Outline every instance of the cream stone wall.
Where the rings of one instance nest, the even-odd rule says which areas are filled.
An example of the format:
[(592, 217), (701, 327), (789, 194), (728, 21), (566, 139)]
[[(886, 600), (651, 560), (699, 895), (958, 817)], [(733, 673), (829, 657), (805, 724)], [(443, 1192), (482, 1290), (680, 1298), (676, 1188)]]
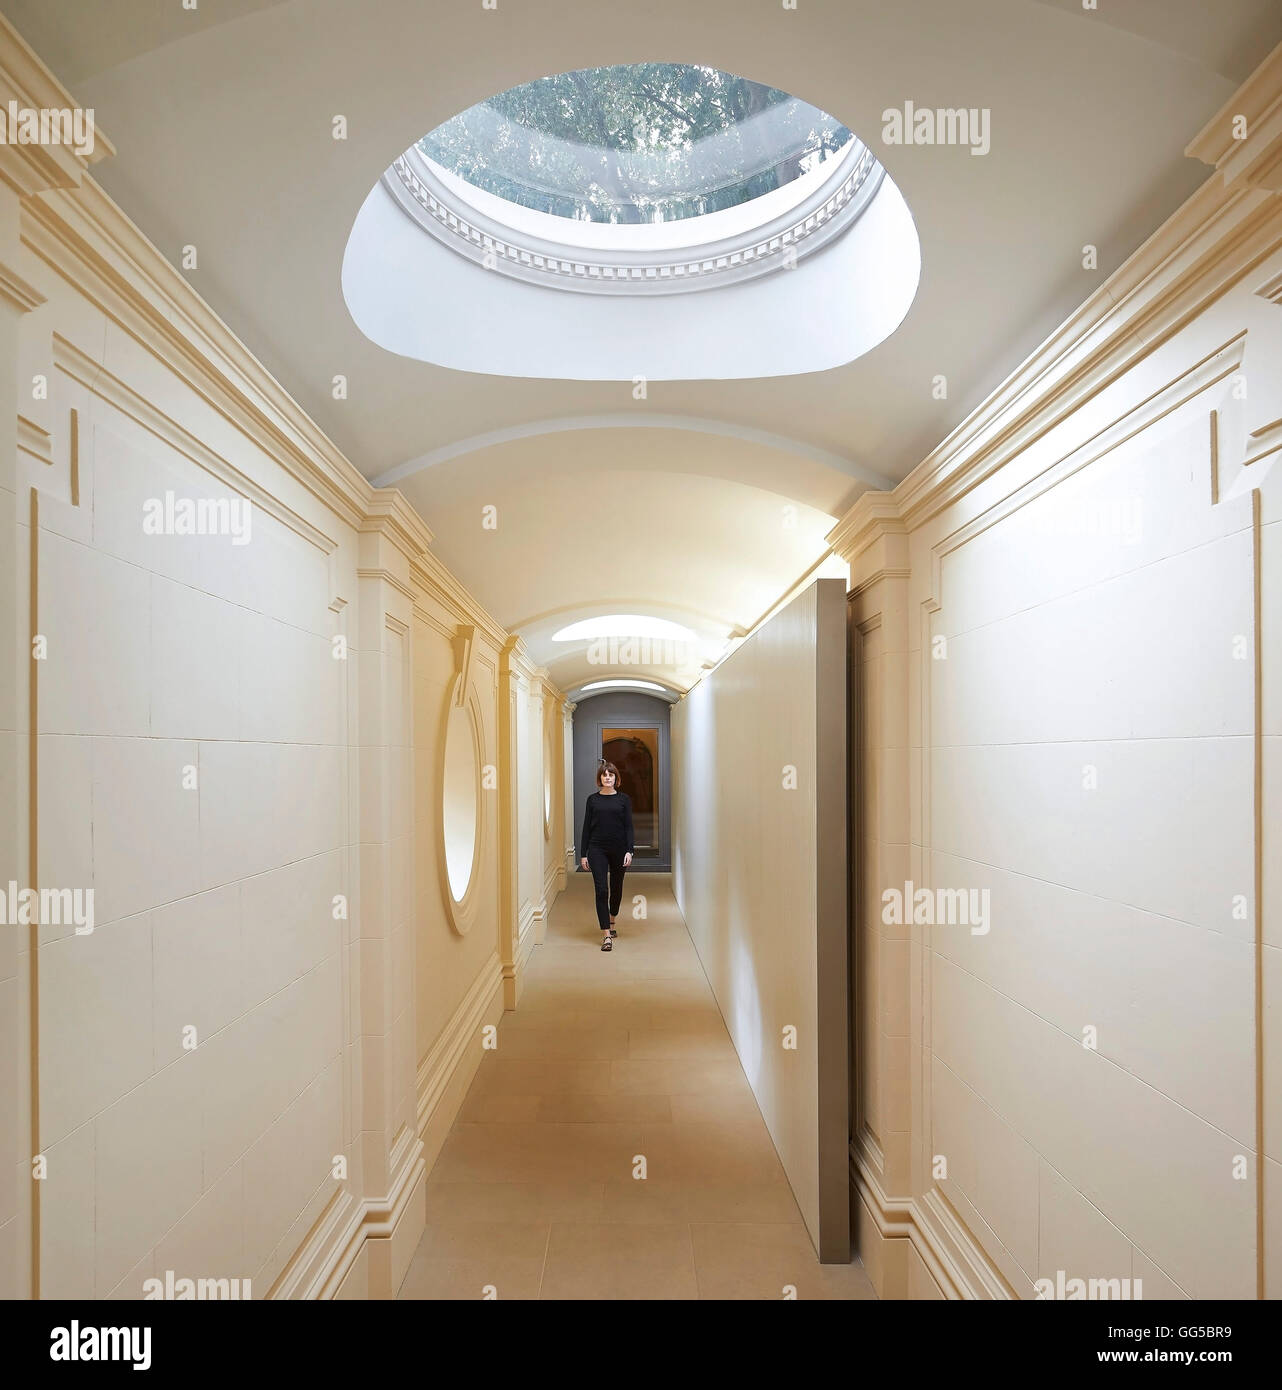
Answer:
[[(414, 863), (417, 869), (414, 940), (419, 1126), (426, 1139), (429, 1162), (434, 1158), (456, 1109), (446, 1083), (464, 1087), (480, 1060), (479, 1028), (502, 1013), (501, 816), (499, 777), (499, 664), (505, 633), (491, 620), (476, 624), (476, 611), (439, 570), (414, 567), (414, 698), (416, 735), (414, 753)], [(445, 720), (460, 681), (477, 718), (480, 766), (476, 851), (472, 879), (461, 906), (454, 906), (446, 874), (441, 823)], [(454, 1078), (457, 1048), (464, 1047), (460, 1074)]]
[(813, 1241), (825, 1260), (848, 1260), (845, 945), (845, 769), (842, 580), (820, 579), (756, 630), (673, 707), (671, 716), (673, 875), (677, 900)]
[[(0, 479), (4, 556), (0, 622), (11, 655), (0, 688), (3, 883), (93, 892), (92, 931), (68, 923), (0, 928), (1, 1296), (138, 1297), (148, 1276), (251, 1279), (254, 1297), (391, 1296), (422, 1231), (424, 1177), (481, 1055), (483, 1025), (502, 1014), (505, 980), (519, 993), (515, 914), (504, 918), (503, 877), (539, 818), (533, 855), (544, 855), (543, 785), (530, 782), (524, 807), (502, 729), (504, 656), (512, 641), (431, 555), (431, 533), (395, 490), (371, 488), (64, 150), (0, 148), (0, 387), (17, 431)], [(438, 836), (442, 718), (459, 670), (479, 734), (481, 851), (460, 918), (448, 910)], [(248, 536), (147, 533), (143, 517), (167, 500), (248, 503)], [(0, 29), (0, 96), (70, 103), (8, 27)], [(523, 843), (504, 837), (502, 808), (511, 803)], [(540, 700), (561, 698), (543, 679)]]
[[(1282, 643), (1282, 229), (1275, 136), (1261, 120), (1252, 143), (1230, 137), (1232, 112), (1258, 113), (1282, 93), (1281, 50), (1189, 149), (1215, 168), (1203, 189), (968, 422), (893, 493), (865, 495), (829, 539), (851, 561), (850, 626), (859, 786), (852, 852), (856, 868), (856, 1124), (852, 1148), (858, 1247), (884, 1297), (1036, 1297), (1038, 1279), (1140, 1279), (1144, 1297), (1282, 1297), (1282, 1194), (1277, 1097), (1282, 1065), (1279, 862)], [(914, 886), (989, 894), (987, 931), (934, 916), (895, 922), (883, 895)]]

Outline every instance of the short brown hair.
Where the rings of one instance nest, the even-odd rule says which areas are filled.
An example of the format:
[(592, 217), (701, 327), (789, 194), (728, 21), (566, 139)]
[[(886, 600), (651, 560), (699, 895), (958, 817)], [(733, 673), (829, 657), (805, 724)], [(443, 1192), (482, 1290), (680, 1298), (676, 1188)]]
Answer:
[(621, 779), (617, 767), (611, 762), (600, 760), (596, 774), (596, 782), (599, 788), (601, 784), (602, 774), (607, 771), (613, 773), (615, 781), (615, 786), (616, 792), (619, 788)]

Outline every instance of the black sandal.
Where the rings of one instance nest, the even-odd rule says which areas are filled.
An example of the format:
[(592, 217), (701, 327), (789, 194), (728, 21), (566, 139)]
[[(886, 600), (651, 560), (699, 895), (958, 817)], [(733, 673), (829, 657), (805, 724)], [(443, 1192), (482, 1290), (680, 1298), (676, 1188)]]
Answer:
[(612, 950), (612, 942), (610, 933), (607, 931), (604, 935), (601, 947), (602, 951), (608, 952)]

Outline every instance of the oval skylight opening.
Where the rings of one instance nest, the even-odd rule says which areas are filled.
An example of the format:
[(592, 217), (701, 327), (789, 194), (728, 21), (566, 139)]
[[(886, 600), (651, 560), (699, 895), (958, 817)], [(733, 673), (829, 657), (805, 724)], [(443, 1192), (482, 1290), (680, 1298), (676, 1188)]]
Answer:
[(646, 63), (592, 68), (549, 76), (515, 87), (468, 108), (421, 138), (416, 149), (433, 164), (489, 195), (530, 210), (575, 221), (621, 225), (656, 224), (695, 218), (741, 205), (786, 186), (835, 157), (854, 136), (839, 120), (787, 92), (707, 66), (672, 63)]
[(646, 63), (557, 73), (496, 94), (452, 115), (440, 111), (425, 135), (394, 159), (374, 185), (352, 227), (342, 266), (342, 291), (353, 320), (370, 340), (395, 353), (456, 369), (499, 376), (626, 382), (757, 378), (825, 371), (855, 359), (888, 337), (909, 311), (920, 275), (920, 247), (910, 210), (871, 148), (835, 114), (760, 80), (736, 76), (712, 65)]

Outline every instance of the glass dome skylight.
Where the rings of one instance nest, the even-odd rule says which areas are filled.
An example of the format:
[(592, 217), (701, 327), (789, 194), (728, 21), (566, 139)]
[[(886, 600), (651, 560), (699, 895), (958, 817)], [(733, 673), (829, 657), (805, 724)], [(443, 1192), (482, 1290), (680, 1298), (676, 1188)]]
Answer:
[(537, 79), (474, 105), (424, 136), (416, 147), (427, 160), (478, 189), (530, 210), (578, 221), (629, 225), (673, 222), (735, 207), (789, 184), (839, 153), (853, 137), (847, 127), (817, 108), (782, 91), (702, 65), (646, 63), (579, 70)]

